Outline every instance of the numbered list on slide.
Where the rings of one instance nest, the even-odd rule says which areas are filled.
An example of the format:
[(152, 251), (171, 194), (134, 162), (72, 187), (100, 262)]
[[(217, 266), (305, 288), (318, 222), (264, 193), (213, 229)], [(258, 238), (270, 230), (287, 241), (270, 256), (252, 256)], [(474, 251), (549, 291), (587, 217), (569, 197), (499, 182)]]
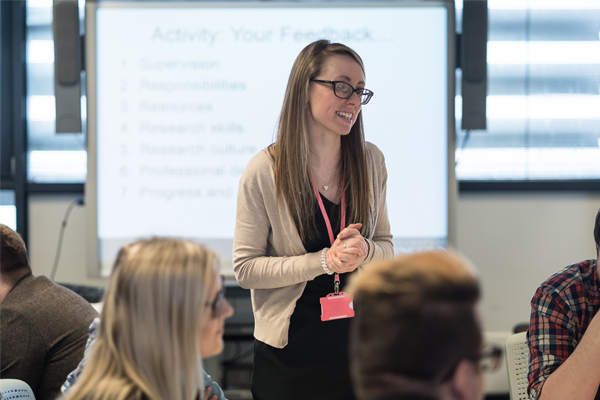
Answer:
[[(124, 46), (119, 49), (117, 40), (111, 50), (110, 64), (99, 62), (98, 164), (99, 198), (107, 221), (113, 221), (114, 228), (104, 225), (109, 236), (133, 237), (149, 232), (209, 238), (231, 237), (234, 223), (237, 190), (240, 177), (250, 158), (270, 143), (277, 115), (256, 118), (254, 109), (258, 98), (251, 93), (260, 89), (253, 86), (252, 77), (239, 72), (239, 60), (232, 54), (209, 50), (216, 44), (209, 31), (197, 32), (193, 40), (178, 40), (176, 32), (156, 26), (141, 35), (136, 47)], [(135, 223), (125, 227), (120, 221), (133, 219)]]

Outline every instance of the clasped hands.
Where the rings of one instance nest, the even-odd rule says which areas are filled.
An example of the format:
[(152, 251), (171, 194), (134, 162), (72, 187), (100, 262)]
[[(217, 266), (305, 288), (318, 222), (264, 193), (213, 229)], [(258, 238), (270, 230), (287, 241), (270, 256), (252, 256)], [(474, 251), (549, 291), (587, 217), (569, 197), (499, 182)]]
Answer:
[(369, 248), (367, 243), (358, 230), (362, 227), (361, 223), (351, 224), (340, 232), (330, 249), (326, 253), (326, 262), (329, 269), (337, 274), (352, 272), (364, 261), (368, 253)]

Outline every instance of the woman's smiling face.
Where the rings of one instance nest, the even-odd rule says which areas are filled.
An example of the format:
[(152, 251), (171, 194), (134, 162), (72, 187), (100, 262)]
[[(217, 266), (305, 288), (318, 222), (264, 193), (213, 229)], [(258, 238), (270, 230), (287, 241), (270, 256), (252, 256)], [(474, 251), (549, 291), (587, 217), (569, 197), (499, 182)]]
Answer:
[[(356, 121), (361, 109), (359, 96), (354, 92), (349, 99), (342, 99), (334, 95), (333, 84), (318, 82), (311, 82), (308, 99), (309, 110), (308, 123), (310, 134), (340, 135), (347, 135)], [(364, 88), (364, 74), (362, 68), (352, 57), (344, 55), (333, 55), (327, 59), (320, 74), (315, 79), (331, 81), (341, 81), (349, 84), (356, 89)]]

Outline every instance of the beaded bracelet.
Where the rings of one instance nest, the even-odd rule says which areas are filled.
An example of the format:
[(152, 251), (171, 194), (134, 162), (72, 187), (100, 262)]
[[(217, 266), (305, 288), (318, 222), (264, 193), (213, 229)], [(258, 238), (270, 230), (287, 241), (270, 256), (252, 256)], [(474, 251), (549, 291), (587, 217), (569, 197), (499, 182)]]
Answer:
[(325, 256), (327, 251), (330, 248), (324, 248), (321, 253), (321, 264), (323, 269), (328, 275), (332, 275), (334, 272), (330, 270), (327, 264)]

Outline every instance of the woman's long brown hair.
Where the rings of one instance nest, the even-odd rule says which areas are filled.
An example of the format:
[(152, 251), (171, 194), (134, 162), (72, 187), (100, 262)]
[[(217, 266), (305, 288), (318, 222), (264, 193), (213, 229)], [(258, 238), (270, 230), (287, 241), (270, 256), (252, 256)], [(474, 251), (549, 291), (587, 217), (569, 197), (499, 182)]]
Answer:
[[(307, 103), (310, 81), (319, 75), (327, 59), (334, 55), (343, 55), (351, 57), (360, 65), (364, 73), (363, 61), (358, 54), (345, 45), (324, 40), (320, 40), (310, 44), (302, 50), (295, 61), (290, 74), (278, 125), (277, 141), (267, 149), (274, 162), (274, 172), (277, 200), (284, 199), (297, 229), (303, 241), (312, 240), (317, 236), (315, 217), (316, 198), (308, 177), (309, 141), (307, 117), (310, 111)], [(361, 113), (348, 134), (341, 137), (342, 156), (338, 170), (343, 178), (347, 207), (346, 212), (346, 223), (362, 223), (361, 234), (366, 237), (370, 234), (372, 227), (369, 204), (371, 190), (367, 166), (364, 134)]]

